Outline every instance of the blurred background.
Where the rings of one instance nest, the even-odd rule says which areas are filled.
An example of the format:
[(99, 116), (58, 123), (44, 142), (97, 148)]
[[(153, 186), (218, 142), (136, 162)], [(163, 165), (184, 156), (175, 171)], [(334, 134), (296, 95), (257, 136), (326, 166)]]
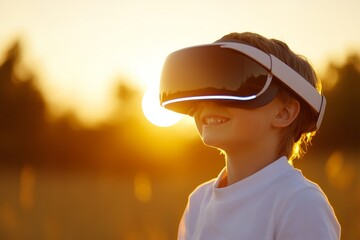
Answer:
[(342, 226), (342, 239), (360, 239), (360, 93), (360, 31), (358, 27), (360, 3), (354, 0), (252, 1), (182, 0), (86, 1), (0, 0), (0, 239), (160, 239), (175, 239), (178, 224), (190, 193), (199, 184), (217, 176), (224, 164), (223, 156), (216, 150), (203, 146), (190, 119), (162, 110), (158, 105), (156, 91), (163, 61), (170, 52), (183, 47), (213, 42), (227, 33), (249, 31), (285, 41), (294, 51), (309, 58), (323, 81), (328, 107), (323, 124), (305, 158), (295, 162), (295, 167), (300, 168), (305, 176), (320, 185), (327, 195)]

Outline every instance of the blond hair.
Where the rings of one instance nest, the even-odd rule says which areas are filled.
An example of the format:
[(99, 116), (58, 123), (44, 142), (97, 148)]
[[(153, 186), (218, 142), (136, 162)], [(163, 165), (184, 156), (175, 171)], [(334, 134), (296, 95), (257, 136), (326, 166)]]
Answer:
[[(303, 101), (285, 87), (282, 87), (279, 91), (278, 95), (282, 101), (287, 102), (292, 101), (295, 97), (300, 103), (300, 113), (291, 125), (284, 129), (278, 152), (279, 156), (286, 155), (291, 163), (296, 158), (302, 157), (305, 153), (315, 133), (316, 118), (317, 114)], [(293, 52), (288, 46), (287, 44), (279, 40), (266, 38), (256, 33), (245, 32), (243, 33), (231, 33), (222, 37), (219, 41), (224, 40), (235, 40), (255, 47), (267, 53), (275, 56), (281, 60), (297, 72), (316, 88), (321, 93), (321, 83), (311, 65), (306, 58)]]

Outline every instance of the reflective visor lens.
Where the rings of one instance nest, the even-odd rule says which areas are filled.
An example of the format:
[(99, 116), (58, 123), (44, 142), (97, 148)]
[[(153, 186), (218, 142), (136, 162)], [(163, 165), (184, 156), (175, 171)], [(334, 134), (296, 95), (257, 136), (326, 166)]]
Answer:
[(188, 111), (185, 106), (191, 102), (204, 100), (231, 101), (248, 101), (254, 99), (266, 89), (270, 83), (268, 70), (250, 58), (237, 51), (219, 46), (215, 45), (205, 45), (183, 49), (169, 55), (165, 62), (162, 73), (160, 87), (160, 101), (163, 106), (172, 110), (185, 113)]

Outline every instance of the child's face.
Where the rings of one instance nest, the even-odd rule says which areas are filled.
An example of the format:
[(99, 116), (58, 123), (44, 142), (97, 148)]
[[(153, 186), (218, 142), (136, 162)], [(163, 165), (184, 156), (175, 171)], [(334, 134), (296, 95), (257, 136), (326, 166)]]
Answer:
[(209, 102), (204, 102), (199, 104), (199, 108), (194, 115), (195, 122), (204, 144), (224, 150), (225, 152), (236, 151), (242, 151), (245, 149), (256, 148), (260, 145), (257, 144), (264, 144), (274, 132), (274, 128), (272, 125), (273, 119), (279, 109), (281, 103), (276, 97), (272, 102), (262, 107), (251, 109), (231, 108), (222, 106), (218, 104)]

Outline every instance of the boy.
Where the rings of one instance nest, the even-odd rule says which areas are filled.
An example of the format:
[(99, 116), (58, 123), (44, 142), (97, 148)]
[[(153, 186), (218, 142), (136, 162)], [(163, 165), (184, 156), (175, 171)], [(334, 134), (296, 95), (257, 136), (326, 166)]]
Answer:
[(174, 111), (193, 116), (204, 144), (221, 150), (226, 156), (226, 166), (217, 178), (201, 185), (191, 194), (179, 228), (178, 239), (227, 239), (262, 240), (266, 239), (287, 240), (321, 240), (340, 239), (340, 226), (325, 195), (318, 186), (305, 178), (301, 173), (290, 165), (292, 160), (301, 155), (301, 145), (307, 145), (316, 131), (320, 126), (325, 109), (326, 102), (325, 97), (320, 94), (321, 84), (309, 63), (302, 57), (292, 52), (285, 43), (252, 33), (231, 33), (212, 44), (202, 45), (183, 49), (170, 54), (163, 67), (160, 88), (160, 99), (162, 106)]

